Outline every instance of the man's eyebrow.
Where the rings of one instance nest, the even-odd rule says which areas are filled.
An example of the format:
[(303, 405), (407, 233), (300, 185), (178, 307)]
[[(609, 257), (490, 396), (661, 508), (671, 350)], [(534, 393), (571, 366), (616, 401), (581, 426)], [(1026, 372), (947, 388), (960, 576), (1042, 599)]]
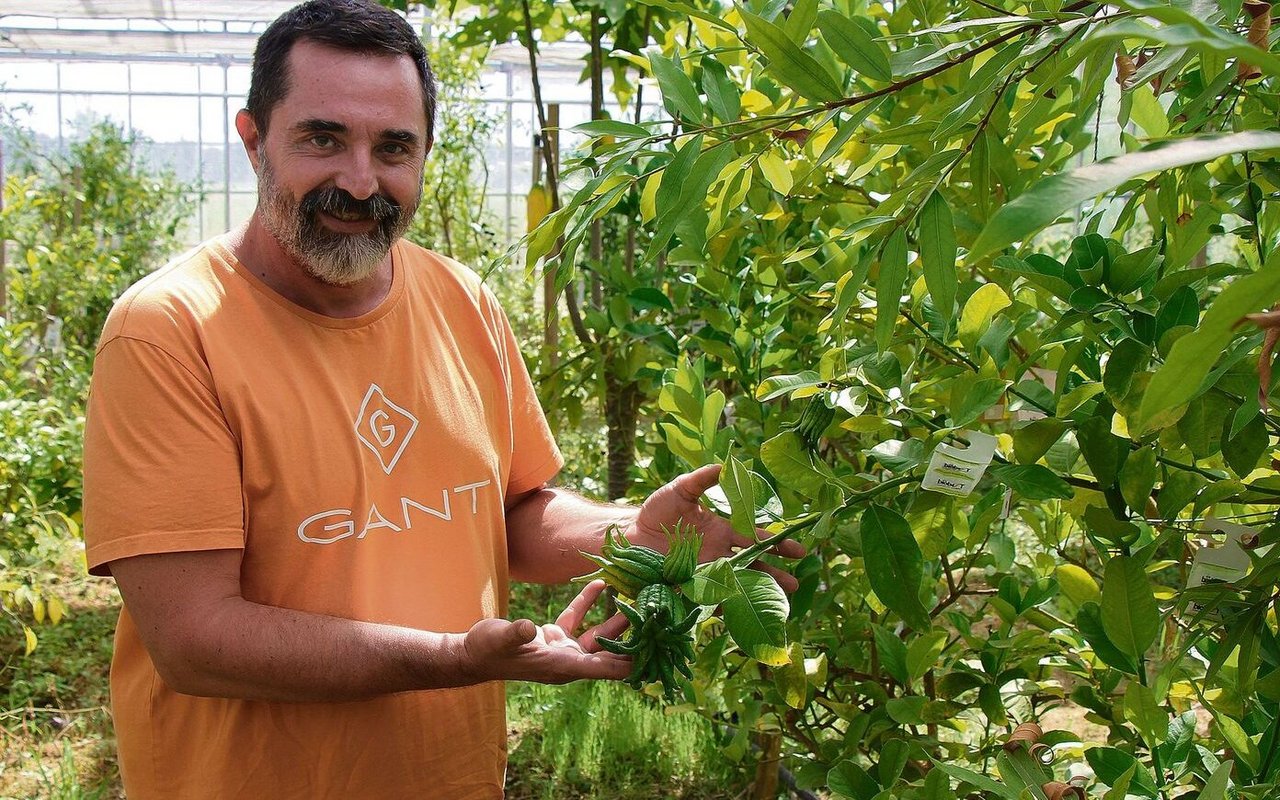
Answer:
[(347, 127), (339, 122), (328, 120), (314, 118), (301, 121), (293, 127), (300, 132), (311, 132), (344, 133), (347, 131)]
[(383, 138), (405, 144), (417, 144), (419, 141), (419, 136), (412, 131), (404, 129), (388, 129), (382, 133)]

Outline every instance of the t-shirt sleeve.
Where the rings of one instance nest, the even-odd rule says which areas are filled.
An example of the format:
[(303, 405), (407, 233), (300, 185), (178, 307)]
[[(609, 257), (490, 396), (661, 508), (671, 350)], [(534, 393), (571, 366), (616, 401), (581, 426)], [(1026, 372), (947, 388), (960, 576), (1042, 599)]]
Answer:
[(187, 366), (154, 343), (120, 336), (102, 345), (96, 357), (87, 407), (84, 453), (84, 530), (87, 562), (92, 575), (108, 575), (111, 561), (135, 555), (244, 547), (244, 521), (239, 446), (211, 389)]
[(540, 487), (553, 479), (563, 465), (563, 458), (557, 446), (520, 351), (519, 346), (508, 320), (491, 294), (484, 290), (491, 322), (495, 327), (504, 362), (504, 370), (508, 388), (512, 428), (512, 447), (511, 464), (505, 494), (508, 498)]

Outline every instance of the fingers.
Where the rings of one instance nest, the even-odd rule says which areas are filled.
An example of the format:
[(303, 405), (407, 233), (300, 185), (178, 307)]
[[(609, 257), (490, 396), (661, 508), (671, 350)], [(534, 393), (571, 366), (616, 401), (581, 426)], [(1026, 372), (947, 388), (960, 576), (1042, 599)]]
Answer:
[(616, 614), (604, 622), (585, 631), (577, 640), (584, 651), (590, 653), (599, 652), (601, 649), (597, 641), (597, 637), (616, 639), (625, 631), (628, 625), (627, 619), (621, 614)]
[(595, 580), (588, 583), (570, 603), (558, 617), (554, 624), (571, 635), (581, 626), (587, 612), (599, 597), (606, 587), (606, 583), (602, 580)]
[(784, 591), (789, 594), (794, 592), (798, 589), (799, 583), (797, 579), (788, 572), (771, 566), (761, 561), (755, 561), (750, 566), (751, 569), (767, 573), (773, 577)]
[(718, 482), (722, 467), (718, 464), (710, 464), (679, 476), (672, 481), (672, 485), (679, 494), (690, 502), (698, 502), (704, 493)]

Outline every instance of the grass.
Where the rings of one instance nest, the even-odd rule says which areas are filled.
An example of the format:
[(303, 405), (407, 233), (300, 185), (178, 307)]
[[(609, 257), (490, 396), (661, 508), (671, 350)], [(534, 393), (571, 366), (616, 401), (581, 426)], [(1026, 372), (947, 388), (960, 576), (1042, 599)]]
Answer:
[[(119, 598), (112, 581), (85, 578), (80, 548), (70, 545), (48, 589), (67, 603), (67, 616), (58, 624), (34, 625), (40, 644), (30, 656), (24, 655), (21, 631), (0, 626), (0, 746), (0, 800), (118, 800), (124, 796), (119, 779), (109, 707), (108, 673)], [(508, 686), (508, 720), (511, 733), (507, 796), (512, 800), (538, 800), (607, 797), (623, 800), (696, 797), (705, 800), (742, 797), (750, 776), (724, 759), (711, 724), (690, 712), (670, 714), (623, 685), (579, 683), (561, 687), (514, 683)], [(511, 614), (552, 620), (573, 592), (572, 588), (519, 586)]]
[(4, 661), (0, 673), (0, 735), (4, 755), (0, 759), (0, 798), (47, 798), (57, 800), (121, 798), (109, 709), (108, 671), (119, 598), (111, 582), (84, 577), (78, 548), (69, 547), (64, 562), (58, 565), (50, 588), (67, 604), (67, 616), (58, 624), (35, 625), (40, 644), (29, 657), (23, 654), (21, 633), (4, 628)]
[(559, 687), (530, 684), (511, 684), (508, 691), (508, 710), (512, 732), (508, 787), (508, 800), (565, 800), (606, 797), (616, 800), (645, 800), (661, 798), (698, 798), (706, 800), (741, 797), (750, 777), (727, 761), (718, 748), (716, 732), (708, 721), (690, 712), (665, 713), (661, 707), (621, 684), (577, 683)]

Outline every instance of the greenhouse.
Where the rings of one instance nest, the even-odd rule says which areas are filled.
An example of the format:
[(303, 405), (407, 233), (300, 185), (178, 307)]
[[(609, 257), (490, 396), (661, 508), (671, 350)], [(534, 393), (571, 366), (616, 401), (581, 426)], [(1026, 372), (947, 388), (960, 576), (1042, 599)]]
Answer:
[(1265, 0), (671, 0), (475, 3), (470, 0), (8, 0), (0, 6), (0, 733), (0, 798), (440, 797), (935, 800), (1273, 800), (1280, 795), (1280, 418), (1271, 403), (1280, 320), (1280, 64)]

